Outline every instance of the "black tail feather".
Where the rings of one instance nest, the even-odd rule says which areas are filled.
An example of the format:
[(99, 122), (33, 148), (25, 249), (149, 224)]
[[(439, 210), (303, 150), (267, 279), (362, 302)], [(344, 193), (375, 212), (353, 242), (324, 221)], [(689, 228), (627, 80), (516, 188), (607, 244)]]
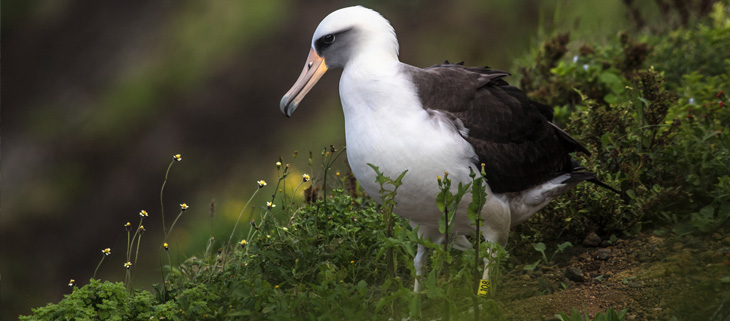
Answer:
[(626, 196), (625, 194), (617, 190), (601, 181), (596, 178), (588, 180), (587, 181), (592, 183), (600, 187), (605, 188), (617, 194), (623, 198), (627, 197)]
[(574, 172), (570, 172), (570, 176), (566, 179), (561, 182), (561, 183), (565, 184), (572, 183), (578, 183), (584, 181), (589, 181), (596, 180), (596, 177), (594, 173), (583, 171), (572, 171)]
[(629, 200), (626, 194), (610, 186), (603, 182), (598, 179), (595, 173), (590, 172), (586, 171), (586, 168), (582, 166), (576, 161), (573, 159), (571, 159), (572, 171), (570, 171), (570, 177), (563, 181), (562, 183), (578, 183), (584, 181), (586, 181), (600, 187), (605, 188), (615, 193), (620, 196), (624, 201)]

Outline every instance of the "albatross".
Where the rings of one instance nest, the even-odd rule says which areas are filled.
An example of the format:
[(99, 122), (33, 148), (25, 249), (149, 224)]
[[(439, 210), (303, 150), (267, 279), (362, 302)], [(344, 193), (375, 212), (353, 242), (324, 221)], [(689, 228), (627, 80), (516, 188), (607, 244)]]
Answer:
[[(532, 101), (519, 89), (508, 84), (504, 79), (509, 73), (484, 67), (468, 67), (461, 64), (444, 63), (421, 69), (398, 61), (399, 46), (394, 29), (386, 19), (376, 11), (360, 6), (338, 9), (325, 17), (315, 30), (305, 65), (294, 85), (281, 99), (280, 108), (287, 117), (291, 116), (302, 100), (328, 69), (342, 68), (339, 89), (345, 124), (347, 156), (352, 172), (365, 191), (379, 203), (379, 185), (376, 181), (376, 173), (368, 164), (378, 166), (385, 176), (396, 177), (407, 170), (396, 195), (394, 212), (407, 219), (412, 227), (418, 227), (419, 236), (441, 244), (445, 238), (439, 231), (440, 212), (435, 202), (439, 189), (436, 178), (446, 172), (454, 184), (472, 182), (470, 171), (479, 173), (484, 163), (487, 197), (481, 215), (484, 220), (480, 231), (486, 241), (506, 244), (510, 228), (526, 220), (556, 197), (583, 181), (590, 181), (603, 186), (595, 174), (587, 171), (571, 158), (570, 152), (589, 153), (583, 146), (552, 122), (553, 112), (551, 107)], [(472, 195), (466, 194), (456, 212), (452, 229), (455, 248), (462, 250), (472, 247), (466, 236), (474, 233), (474, 226), (465, 213)], [(426, 247), (419, 244), (414, 261), (416, 272), (415, 290), (419, 291), (419, 281), (426, 258)], [(484, 268), (484, 278), (488, 278), (488, 269)]]

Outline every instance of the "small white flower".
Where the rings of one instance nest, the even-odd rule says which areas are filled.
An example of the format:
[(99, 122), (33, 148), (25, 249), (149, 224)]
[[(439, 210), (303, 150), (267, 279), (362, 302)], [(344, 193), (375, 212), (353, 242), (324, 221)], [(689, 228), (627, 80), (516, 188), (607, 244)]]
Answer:
[(146, 210), (141, 210), (139, 213), (140, 216), (143, 217), (148, 217), (148, 214)]
[(190, 207), (185, 203), (181, 203), (183, 204), (180, 204), (181, 211), (184, 211), (188, 209)]
[(693, 98), (689, 98), (689, 103), (690, 105), (694, 105), (695, 101), (695, 99)]
[(258, 187), (261, 188), (262, 188), (268, 184), (263, 180), (259, 180), (258, 182), (257, 180)]
[(102, 250), (102, 253), (106, 256), (110, 255), (111, 253), (111, 249), (109, 248), (105, 248), (107, 249)]
[(577, 63), (578, 61), (578, 57), (579, 59), (578, 55), (574, 55), (576, 56), (573, 56), (573, 63)]
[(181, 161), (182, 159), (181, 154), (177, 154), (173, 156), (173, 159), (176, 161)]
[(310, 179), (310, 175), (305, 173), (305, 174), (302, 175), (302, 178), (303, 182), (308, 182)]
[(126, 262), (125, 264), (124, 262), (124, 266), (126, 269), (130, 269), (132, 267), (132, 263), (130, 262)]
[(276, 205), (272, 203), (274, 202), (267, 202), (266, 204), (268, 209), (271, 209), (275, 207)]
[(589, 66), (588, 64), (584, 64), (583, 67), (583, 68), (586, 72), (587, 70), (588, 72)]

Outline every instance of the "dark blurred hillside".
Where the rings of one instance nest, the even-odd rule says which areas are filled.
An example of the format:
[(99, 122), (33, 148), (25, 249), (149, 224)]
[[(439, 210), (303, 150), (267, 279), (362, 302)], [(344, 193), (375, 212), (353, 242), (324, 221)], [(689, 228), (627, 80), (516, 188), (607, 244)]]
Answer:
[[(292, 85), (303, 66), (313, 30), (326, 14), (355, 1), (155, 1), (27, 0), (2, 3), (2, 206), (0, 230), (2, 320), (29, 312), (28, 308), (60, 299), (70, 278), (84, 285), (91, 276), (104, 248), (111, 247), (114, 253), (98, 273), (101, 278), (117, 280), (123, 277), (124, 221), (136, 222), (138, 210), (145, 209), (151, 213), (141, 251), (150, 257), (135, 267), (139, 278), (158, 276), (157, 246), (161, 241), (159, 210), (159, 189), (172, 154), (182, 153), (183, 161), (174, 165), (165, 192), (168, 226), (174, 217), (178, 203), (187, 202), (192, 206), (177, 229), (180, 246), (204, 246), (208, 235), (226, 239), (239, 208), (254, 189), (256, 179), (274, 180), (273, 164), (279, 156), (345, 144), (337, 91), (338, 71), (329, 72), (307, 98), (291, 120), (282, 116), (278, 106), (281, 96)], [(421, 67), (448, 60), (508, 69), (512, 61), (536, 43), (538, 25), (573, 24), (579, 20), (560, 21), (553, 14), (561, 2), (513, 1), (508, 3), (388, 1), (368, 1), (361, 3), (379, 11), (394, 24), (401, 43), (401, 60)], [(587, 15), (585, 24), (625, 23), (625, 11), (620, 5), (592, 3), (573, 3), (574, 17)], [(207, 224), (210, 199), (217, 199), (216, 224)], [(175, 255), (182, 259), (198, 250), (182, 250)], [(586, 10), (602, 5), (602, 11)]]

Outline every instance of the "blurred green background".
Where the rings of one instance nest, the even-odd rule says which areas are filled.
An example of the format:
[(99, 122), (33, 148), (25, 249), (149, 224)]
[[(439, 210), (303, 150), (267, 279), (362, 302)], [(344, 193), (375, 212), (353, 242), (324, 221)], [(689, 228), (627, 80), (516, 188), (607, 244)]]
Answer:
[[(162, 241), (159, 192), (167, 166), (176, 152), (182, 154), (183, 161), (173, 166), (165, 192), (166, 221), (169, 227), (182, 201), (191, 205), (171, 237), (172, 252), (178, 261), (203, 252), (210, 236), (226, 241), (241, 208), (255, 188), (258, 178), (273, 182), (277, 176), (274, 164), (281, 155), (300, 172), (310, 171), (306, 161), (308, 151), (318, 153), (328, 145), (344, 146), (344, 128), (337, 90), (339, 71), (330, 71), (304, 101), (291, 120), (279, 112), (279, 100), (296, 79), (304, 63), (313, 32), (320, 20), (333, 10), (358, 3), (377, 10), (390, 20), (399, 36), (402, 61), (423, 67), (449, 59), (511, 71), (514, 61), (535, 49), (540, 39), (560, 31), (571, 30), (574, 38), (588, 42), (601, 40), (631, 26), (625, 6), (620, 1), (536, 0), (502, 1), (229, 1), (170, 1), (18, 0), (2, 2), (2, 200), (0, 216), (0, 292), (2, 319), (12, 319), (71, 291), (66, 283), (73, 278), (80, 285), (88, 283), (105, 247), (112, 247), (112, 256), (106, 259), (97, 277), (110, 280), (122, 280), (126, 233), (122, 226), (126, 221), (137, 222), (141, 208), (150, 213), (140, 251), (143, 256), (135, 267), (135, 286), (147, 288), (159, 280), (158, 246)], [(646, 3), (647, 17), (651, 19), (652, 3)], [(261, 206), (267, 194), (253, 202)], [(299, 159), (292, 160), (293, 151), (299, 150)], [(346, 172), (345, 163), (335, 168)]]

